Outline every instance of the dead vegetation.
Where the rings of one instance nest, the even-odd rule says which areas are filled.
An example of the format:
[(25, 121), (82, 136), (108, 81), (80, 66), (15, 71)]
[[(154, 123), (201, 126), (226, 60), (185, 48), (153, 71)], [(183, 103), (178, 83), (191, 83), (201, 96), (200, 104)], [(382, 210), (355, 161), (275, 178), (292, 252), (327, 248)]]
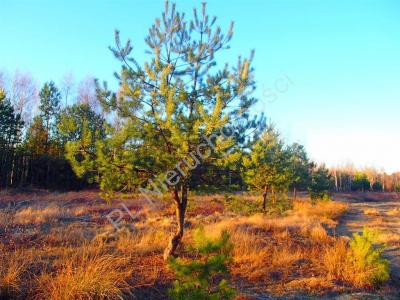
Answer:
[[(14, 209), (12, 218), (7, 215), (7, 197), (0, 200), (2, 217), (9, 221), (1, 223), (1, 253), (4, 258), (0, 271), (0, 289), (2, 297), (22, 299), (123, 299), (136, 296), (140, 299), (167, 299), (167, 290), (173, 279), (173, 275), (162, 260), (162, 253), (174, 226), (173, 209), (163, 200), (152, 209), (142, 209), (145, 202), (135, 196), (123, 200), (132, 213), (141, 211), (133, 225), (129, 217), (123, 217), (117, 232), (106, 219), (107, 214), (120, 204), (112, 206), (98, 201), (96, 194), (77, 195), (66, 195), (68, 201), (63, 203), (59, 194), (53, 202), (50, 195), (43, 196), (45, 201), (31, 201), (29, 205)], [(288, 296), (303, 293), (322, 295), (326, 293), (350, 291), (363, 286), (354, 280), (344, 280), (351, 270), (343, 259), (349, 251), (348, 241), (335, 236), (335, 229), (339, 218), (348, 206), (342, 202), (326, 201), (312, 205), (308, 199), (301, 199), (295, 202), (291, 211), (279, 216), (261, 214), (235, 213), (227, 209), (226, 195), (200, 196), (191, 204), (184, 242), (185, 247), (191, 243), (191, 233), (203, 223), (206, 236), (217, 237), (225, 230), (229, 233), (233, 244), (230, 283), (243, 295), (267, 294)], [(259, 202), (257, 197), (242, 195), (247, 201)], [(23, 196), (19, 195), (15, 198), (23, 200)], [(190, 211), (197, 211), (194, 216)]]

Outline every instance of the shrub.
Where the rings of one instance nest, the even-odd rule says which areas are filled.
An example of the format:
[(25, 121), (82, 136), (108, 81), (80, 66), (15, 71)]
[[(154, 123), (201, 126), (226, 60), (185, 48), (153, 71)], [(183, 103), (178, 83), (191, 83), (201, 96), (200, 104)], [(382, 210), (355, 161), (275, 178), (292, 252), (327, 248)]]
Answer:
[(271, 214), (280, 214), (280, 215), (289, 210), (293, 208), (293, 203), (292, 199), (287, 196), (286, 194), (282, 193), (277, 193), (274, 195), (272, 195), (273, 199), (269, 199), (267, 203), (267, 212)]
[(310, 186), (308, 188), (310, 195), (311, 198), (314, 204), (318, 199), (322, 199), (327, 196), (331, 186), (331, 177), (329, 174), (329, 170), (323, 166), (321, 166), (315, 170), (312, 175), (311, 182)]
[(377, 243), (378, 233), (365, 227), (362, 234), (356, 233), (353, 236), (348, 245), (340, 238), (334, 246), (326, 249), (324, 256), (324, 264), (329, 276), (336, 279), (350, 283), (356, 287), (360, 288), (365, 287), (374, 287), (388, 280), (390, 271), (388, 260), (383, 258), (381, 254), (385, 247)]
[(373, 191), (379, 192), (383, 191), (383, 187), (382, 183), (377, 181), (378, 182), (373, 183), (372, 187)]
[(228, 195), (224, 195), (225, 205), (227, 206), (228, 210), (236, 213), (253, 214), (261, 211), (260, 204), (260, 203), (246, 199), (243, 197), (232, 196)]
[(232, 249), (232, 245), (229, 241), (229, 234), (225, 231), (222, 232), (220, 238), (216, 240), (212, 240), (205, 238), (204, 229), (200, 228), (194, 232), (194, 246), (190, 250), (196, 254), (197, 259), (191, 260), (185, 260), (177, 258), (171, 258), (169, 261), (169, 267), (173, 269), (177, 278), (169, 292), (170, 297), (177, 300), (192, 299), (194, 300), (199, 299), (203, 300), (208, 299), (231, 299), (234, 295), (234, 290), (230, 288), (226, 280), (216, 280), (216, 275), (226, 274), (228, 271), (227, 264), (230, 260), (230, 254)]
[(357, 233), (353, 234), (353, 238), (350, 242), (351, 255), (349, 259), (354, 266), (356, 273), (365, 273), (365, 279), (358, 283), (361, 285), (367, 283), (367, 285), (377, 285), (389, 279), (390, 268), (389, 267), (389, 261), (381, 256), (385, 246), (377, 244), (378, 235), (377, 231), (372, 230), (368, 228), (364, 228), (363, 232), (361, 235)]

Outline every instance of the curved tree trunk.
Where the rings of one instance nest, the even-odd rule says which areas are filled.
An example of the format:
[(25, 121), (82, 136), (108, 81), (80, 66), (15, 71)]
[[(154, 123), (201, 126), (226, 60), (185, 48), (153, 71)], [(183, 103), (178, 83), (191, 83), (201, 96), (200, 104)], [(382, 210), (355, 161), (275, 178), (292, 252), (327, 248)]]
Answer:
[(175, 252), (181, 241), (183, 236), (184, 231), (184, 227), (185, 215), (187, 204), (187, 186), (182, 184), (181, 193), (181, 197), (179, 197), (179, 192), (176, 186), (172, 192), (173, 198), (175, 202), (176, 207), (176, 211), (177, 229), (176, 233), (172, 235), (166, 248), (164, 251), (164, 260), (167, 260), (170, 256), (174, 256)]

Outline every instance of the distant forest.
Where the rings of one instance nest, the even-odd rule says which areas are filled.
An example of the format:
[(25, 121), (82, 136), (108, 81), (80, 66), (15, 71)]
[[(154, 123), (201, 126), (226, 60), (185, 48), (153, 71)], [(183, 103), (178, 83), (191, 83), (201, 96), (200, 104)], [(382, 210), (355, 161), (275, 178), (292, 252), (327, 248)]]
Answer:
[[(95, 79), (88, 77), (75, 86), (71, 75), (66, 75), (58, 87), (54, 82), (47, 82), (38, 91), (36, 81), (28, 74), (17, 72), (11, 76), (0, 74), (0, 187), (5, 188), (35, 187), (56, 190), (73, 190), (96, 186), (95, 173), (95, 165), (91, 172), (83, 174), (75, 171), (68, 153), (68, 145), (75, 142), (95, 144), (98, 140), (107, 139), (107, 127), (118, 128), (120, 119), (116, 118), (112, 119), (103, 108), (97, 96)], [(349, 166), (329, 169), (330, 191), (400, 191), (400, 173), (388, 174), (369, 168), (361, 170)], [(192, 189), (213, 191), (240, 190), (247, 190), (249, 186), (244, 177), (246, 172), (244, 165), (220, 166), (209, 164), (197, 168), (190, 184)], [(307, 190), (315, 165), (310, 163), (303, 147), (297, 144), (285, 146), (274, 128), (270, 126), (269, 131), (274, 133), (273, 143), (279, 138), (280, 147), (303, 159), (307, 170), (303, 171), (301, 184), (287, 183), (288, 188), (297, 186), (299, 190)], [(289, 157), (288, 164), (294, 164), (295, 159)], [(74, 160), (80, 160), (78, 151)], [(275, 150), (275, 154), (283, 149)], [(86, 140), (90, 134), (90, 141)]]

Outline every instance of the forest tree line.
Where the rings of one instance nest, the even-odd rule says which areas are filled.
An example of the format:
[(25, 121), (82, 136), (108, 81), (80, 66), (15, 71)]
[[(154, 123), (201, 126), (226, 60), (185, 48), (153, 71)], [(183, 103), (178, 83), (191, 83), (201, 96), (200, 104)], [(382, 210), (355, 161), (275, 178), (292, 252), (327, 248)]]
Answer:
[[(0, 156), (1, 160), (0, 177), (1, 188), (14, 187), (33, 187), (64, 190), (77, 189), (93, 186), (96, 181), (96, 167), (92, 165), (92, 170), (87, 172), (88, 166), (84, 166), (84, 160), (80, 162), (78, 156), (71, 149), (79, 143), (91, 145), (94, 152), (96, 142), (107, 138), (107, 130), (119, 128), (121, 122), (117, 117), (112, 118), (103, 108), (96, 93), (96, 82), (92, 77), (88, 77), (75, 85), (71, 74), (66, 74), (58, 86), (52, 81), (46, 83), (38, 90), (36, 81), (28, 74), (16, 72), (12, 78), (0, 72)], [(391, 174), (371, 168), (359, 169), (349, 166), (326, 169), (322, 166), (317, 168), (316, 164), (310, 161), (303, 146), (296, 143), (287, 146), (273, 126), (269, 124), (252, 148), (252, 152), (244, 152), (240, 154), (241, 158), (237, 163), (222, 167), (214, 164), (203, 164), (196, 169), (190, 184), (190, 189), (206, 191), (241, 191), (253, 188), (282, 191), (286, 190), (305, 191), (311, 188), (313, 174), (324, 173), (325, 180), (324, 190), (342, 192), (355, 191), (400, 192), (400, 172)], [(124, 187), (120, 186), (109, 186), (111, 190), (136, 190), (137, 185), (128, 183), (128, 176)], [(259, 152), (263, 153), (265, 161), (260, 160)], [(253, 161), (257, 155), (260, 161)]]

